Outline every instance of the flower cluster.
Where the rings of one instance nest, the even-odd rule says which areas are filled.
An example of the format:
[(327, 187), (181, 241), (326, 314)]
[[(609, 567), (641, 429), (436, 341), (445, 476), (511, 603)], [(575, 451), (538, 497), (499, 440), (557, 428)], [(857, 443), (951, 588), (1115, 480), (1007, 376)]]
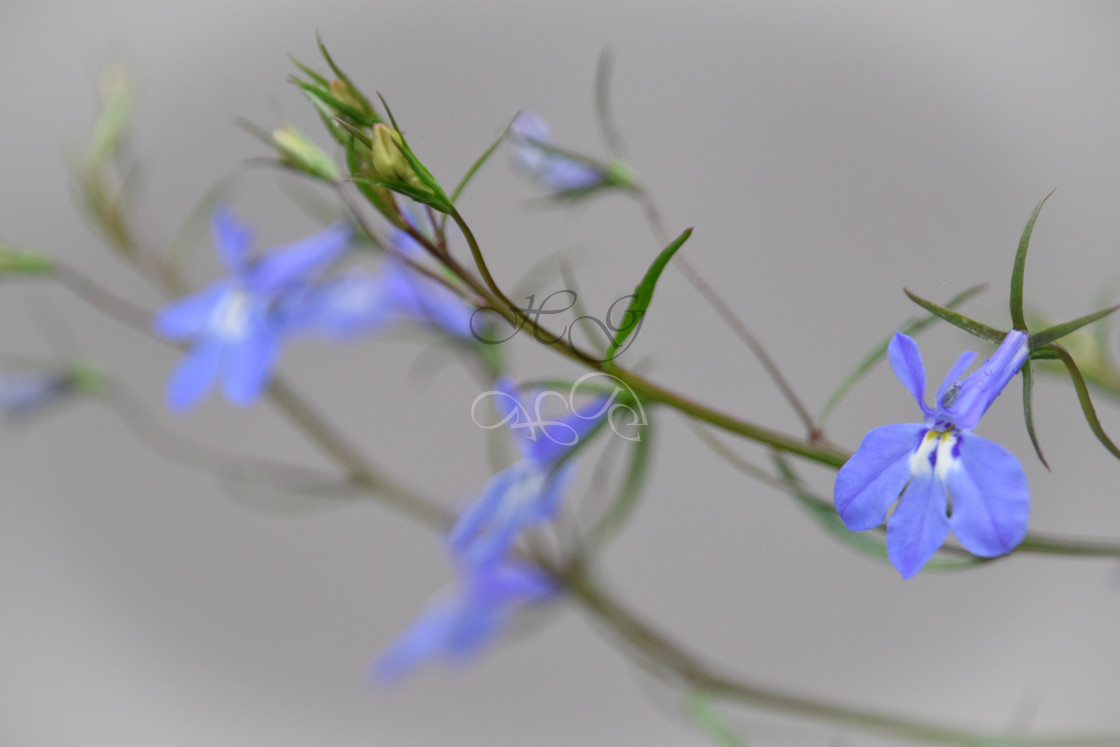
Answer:
[[(1029, 510), (1027, 478), (1018, 459), (1003, 447), (970, 432), (1024, 363), (1031, 352), (1027, 333), (1012, 329), (994, 354), (972, 374), (962, 378), (976, 355), (970, 351), (961, 355), (939, 388), (932, 408), (925, 403), (925, 371), (917, 345), (909, 336), (897, 332), (887, 351), (895, 374), (915, 398), (925, 417), (924, 423), (887, 425), (869, 431), (855, 454), (838, 473), (834, 489), (835, 507), (848, 528), (858, 532), (887, 523), (887, 549), (890, 560), (905, 579), (915, 575), (943, 543), (950, 529), (965, 548), (979, 557), (994, 557), (1011, 551), (1025, 537)], [(886, 512), (898, 501), (888, 522)]]
[(511, 430), (521, 458), (488, 480), (479, 498), (463, 512), (449, 534), (449, 550), (460, 577), (458, 585), (433, 601), (424, 613), (374, 664), (375, 675), (384, 680), (396, 679), (425, 660), (439, 655), (456, 662), (477, 651), (501, 632), (511, 614), (520, 607), (549, 599), (558, 591), (552, 580), (518, 560), (511, 551), (519, 535), (526, 529), (554, 517), (571, 477), (572, 465), (565, 460), (571, 448), (600, 425), (608, 407), (598, 399), (585, 408), (543, 425), (530, 416), (530, 409), (507, 378), (497, 381), (499, 415)]
[[(257, 400), (267, 385), (282, 344), (296, 334), (304, 333), (345, 340), (408, 320), (430, 325), (456, 337), (468, 337), (472, 308), (448, 288), (418, 272), (391, 252), (377, 272), (355, 268), (336, 278), (319, 280), (328, 266), (341, 257), (350, 240), (349, 230), (339, 223), (295, 244), (279, 247), (256, 259), (250, 257), (252, 234), (226, 210), (219, 210), (212, 221), (217, 252), (231, 274), (199, 292), (169, 305), (155, 319), (156, 330), (166, 338), (193, 342), (193, 346), (172, 374), (167, 385), (167, 402), (173, 410), (183, 411), (198, 403), (218, 378), (227, 401), (244, 406)], [(424, 252), (404, 231), (395, 231), (391, 239), (402, 255), (419, 260)]]

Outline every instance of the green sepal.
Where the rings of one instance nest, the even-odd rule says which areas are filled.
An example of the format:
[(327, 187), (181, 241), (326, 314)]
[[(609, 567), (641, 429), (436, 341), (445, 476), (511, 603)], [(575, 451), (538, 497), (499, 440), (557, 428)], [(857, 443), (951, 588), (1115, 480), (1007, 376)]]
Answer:
[(340, 114), (352, 120), (351, 124), (366, 127), (371, 127), (380, 121), (379, 117), (369, 115), (340, 100), (328, 91), (293, 76), (290, 81), (301, 88), (308, 97), (321, 102), (334, 110), (332, 114), (337, 118)]
[(336, 65), (328, 51), (320, 36), (316, 34), (317, 46), (328, 65), (338, 78), (348, 89), (362, 107), (363, 113), (374, 120), (369, 126), (381, 121), (381, 117), (377, 113), (369, 99), (353, 83), (349, 76)]
[(1037, 436), (1033, 419), (1033, 372), (1029, 357), (1021, 369), (1023, 386), (1023, 405), (1026, 428), (1032, 444), (1041, 463), (1049, 470), (1049, 466), (1042, 452)]
[(1013, 329), (1026, 331), (1027, 327), (1023, 309), (1023, 288), (1026, 257), (1030, 240), (1036, 220), (1043, 205), (1053, 192), (1051, 192), (1036, 205), (1023, 231), (1014, 262), (1011, 280), (1010, 297), (1010, 311)]
[(434, 176), (418, 159), (408, 144), (407, 140), (397, 123), (385, 99), (378, 94), (393, 128), (400, 137), (399, 148), (417, 177), (420, 181), (431, 193), (426, 199), (413, 198), (443, 213), (449, 214), (454, 210), (453, 203)]
[[(863, 359), (853, 372), (846, 378), (825, 403), (817, 419), (821, 426), (849, 389), (853, 386), (873, 367), (887, 355), (892, 335), (884, 340)], [(913, 320), (900, 327), (898, 331), (908, 335), (913, 335), (923, 330), (939, 318), (931, 315), (923, 318)], [(986, 288), (982, 283), (966, 289), (949, 300), (946, 305), (946, 309), (952, 309), (962, 304)]]
[(1073, 383), (1084, 415), (1091, 430), (1106, 449), (1120, 460), (1120, 449), (1112, 442), (1104, 431), (1093, 406), (1086, 383), (1071, 355), (1061, 346), (1056, 343), (1050, 343), (1047, 348), (1054, 351), (1066, 367)]
[(623, 317), (634, 321), (619, 329), (604, 358), (604, 362), (612, 362), (621, 345), (637, 327), (637, 321), (643, 318), (651, 302), (656, 284), (662, 272), (672, 257), (691, 236), (693, 230), (691, 227), (686, 230), (659, 253), (636, 288), (634, 295)]
[(931, 313), (955, 326), (976, 336), (994, 343), (998, 345), (1003, 341), (1007, 334), (938, 305), (924, 299), (904, 288), (906, 295), (914, 302)]
[(359, 190), (371, 205), (397, 227), (403, 227), (403, 221), (397, 213), (394, 206), (387, 204), (372, 186), (370, 180), (356, 175), (364, 171), (362, 157), (358, 151), (359, 148), (366, 147), (355, 137), (350, 137), (346, 142), (346, 150), (347, 166), (352, 176), (350, 180)]
[(0, 275), (48, 275), (55, 269), (52, 260), (42, 255), (0, 243)]
[(1120, 304), (1077, 318), (1065, 323), (1052, 326), (1031, 335), (1032, 345), (1041, 346), (1059, 339), (1073, 332), (1082, 327), (1107, 316), (1120, 308)]
[[(890, 562), (884, 533), (880, 531), (856, 532), (848, 529), (834, 507), (828, 502), (806, 491), (802, 483), (790, 464), (783, 456), (775, 451), (773, 459), (782, 479), (797, 500), (820, 526), (842, 543), (863, 554), (881, 561)], [(943, 547), (923, 567), (930, 570), (952, 570), (969, 567), (984, 561), (956, 547)]]

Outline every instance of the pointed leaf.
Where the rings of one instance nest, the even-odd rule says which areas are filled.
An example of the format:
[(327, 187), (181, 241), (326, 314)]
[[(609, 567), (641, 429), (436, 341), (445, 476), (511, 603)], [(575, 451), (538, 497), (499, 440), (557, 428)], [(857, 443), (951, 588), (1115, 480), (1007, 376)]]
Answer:
[(460, 182), (454, 189), (449, 198), (453, 204), (474, 175), (489, 158), (501, 143), (513, 122), (512, 118), (503, 128), (499, 135), (489, 147), (475, 162), (466, 173)]
[(1061, 346), (1056, 343), (1050, 343), (1047, 348), (1055, 351), (1066, 367), (1071, 377), (1086, 420), (1094, 434), (1102, 444), (1116, 457), (1120, 459), (1120, 449), (1109, 439), (1100, 423), (1091, 400), (1086, 383), (1071, 355)]
[(633, 333), (638, 326), (637, 322), (643, 318), (651, 302), (656, 284), (662, 272), (672, 257), (690, 237), (693, 229), (689, 227), (679, 236), (659, 253), (636, 288), (634, 295), (625, 313), (625, 317), (635, 322), (619, 328), (605, 356), (605, 361), (613, 361), (615, 355), (628, 336)]
[(1051, 192), (1036, 205), (1023, 231), (1014, 263), (1011, 281), (1010, 302), (1010, 310), (1013, 328), (1025, 331), (1027, 330), (1023, 308), (1023, 287), (1026, 257), (1030, 239), (1038, 215), (1043, 205), (1053, 192)]
[[(846, 393), (875, 365), (886, 356), (890, 342), (893, 337), (893, 333), (868, 354), (828, 399), (817, 419), (821, 426)], [(911, 337), (937, 320), (936, 316), (930, 315), (903, 325), (897, 330)], [(986, 285), (980, 284), (962, 291), (947, 302), (946, 308), (951, 309), (955, 308), (985, 289)]]
[(904, 288), (904, 291), (910, 299), (931, 313), (955, 326), (981, 338), (997, 344), (1001, 343), (1007, 334), (957, 313), (926, 300), (916, 295)]
[(1033, 420), (1033, 377), (1032, 368), (1029, 358), (1022, 367), (1023, 395), (1023, 404), (1026, 427), (1032, 444), (1041, 463), (1050, 470), (1049, 466), (1041, 450), (1036, 433)]
[(1084, 326), (1107, 316), (1120, 308), (1120, 304), (1078, 318), (1065, 323), (1052, 326), (1031, 335), (1032, 345), (1041, 346), (1061, 338)]
[(305, 94), (330, 106), (335, 110), (363, 126), (371, 126), (377, 123), (377, 119), (342, 101), (327, 91), (292, 76), (289, 80), (303, 90)]

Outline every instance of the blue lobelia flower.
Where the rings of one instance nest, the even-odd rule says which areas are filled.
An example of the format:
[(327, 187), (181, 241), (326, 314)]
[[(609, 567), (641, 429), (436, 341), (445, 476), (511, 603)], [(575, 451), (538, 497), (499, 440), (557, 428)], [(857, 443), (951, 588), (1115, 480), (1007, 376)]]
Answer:
[(557, 592), (554, 583), (541, 572), (527, 565), (507, 561), (483, 566), (464, 564), (459, 569), (459, 584), (433, 599), (418, 619), (372, 664), (371, 674), (383, 683), (395, 682), (426, 660), (441, 656), (453, 662), (463, 662), (478, 652), (503, 631), (512, 613), (526, 605), (547, 600)]
[(173, 340), (194, 340), (194, 345), (167, 381), (167, 401), (172, 410), (183, 411), (196, 404), (219, 377), (226, 400), (245, 406), (258, 399), (267, 383), (285, 331), (276, 310), (278, 302), (285, 294), (301, 290), (324, 268), (341, 254), (349, 241), (349, 230), (338, 223), (304, 240), (275, 249), (260, 259), (250, 259), (251, 231), (236, 222), (231, 213), (221, 209), (214, 214), (213, 230), (218, 252), (231, 275), (201, 291), (171, 304), (157, 315), (154, 326), (160, 335)]
[(62, 369), (50, 369), (34, 371), (17, 371), (0, 369), (0, 417), (14, 420), (28, 416), (54, 403), (75, 390), (75, 381), (72, 372)]
[(512, 154), (515, 165), (553, 190), (560, 192), (580, 191), (600, 185), (607, 181), (607, 176), (603, 169), (591, 163), (561, 154), (550, 150), (551, 133), (547, 124), (540, 116), (530, 111), (521, 111), (510, 125), (509, 136), (513, 145)]
[[(897, 332), (887, 352), (895, 374), (916, 399), (925, 416), (924, 424), (896, 424), (875, 428), (866, 435), (857, 451), (838, 473), (834, 489), (835, 506), (848, 529), (858, 532), (886, 523), (888, 558), (905, 579), (917, 573), (944, 541), (950, 529), (965, 548), (976, 556), (991, 557), (1010, 552), (1024, 537), (1028, 523), (1029, 501), (1027, 480), (1020, 461), (1006, 449), (971, 432), (984, 413), (1026, 361), (1030, 351), (1028, 334), (1012, 329), (994, 354), (971, 375), (961, 378), (976, 355), (970, 352), (962, 354), (936, 393), (934, 408), (925, 405), (925, 372), (917, 345), (912, 338)], [(897, 499), (897, 507), (887, 522), (887, 511)]]
[[(431, 326), (457, 338), (471, 339), (471, 317), (475, 309), (449, 288), (417, 271), (395, 254), (388, 253), (377, 272), (355, 268), (337, 278), (318, 284), (302, 294), (290, 296), (285, 312), (287, 324), (294, 331), (305, 331), (341, 340), (348, 340), (398, 323), (411, 321)], [(390, 234), (394, 246), (406, 257), (420, 262), (426, 255), (419, 243), (404, 231), (397, 229)]]
[(560, 418), (545, 420), (541, 418), (540, 405), (549, 392), (539, 393), (531, 403), (523, 402), (510, 381), (504, 378), (498, 381), (494, 393), (497, 407), (504, 423), (510, 427), (521, 455), (518, 461), (490, 478), (478, 499), (462, 513), (449, 535), (449, 543), (453, 552), (468, 562), (483, 565), (502, 560), (522, 529), (549, 520), (555, 513), (571, 479), (573, 463), (561, 461), (577, 443), (597, 427), (609, 413), (610, 401), (599, 399)]

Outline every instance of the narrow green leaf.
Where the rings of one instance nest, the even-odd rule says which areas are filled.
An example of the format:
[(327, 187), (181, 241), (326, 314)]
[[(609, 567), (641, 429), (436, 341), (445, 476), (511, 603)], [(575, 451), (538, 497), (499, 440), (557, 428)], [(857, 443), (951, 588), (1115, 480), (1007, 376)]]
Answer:
[(1120, 308), (1120, 304), (1078, 318), (1065, 323), (1052, 326), (1031, 335), (1032, 345), (1041, 346), (1061, 338), (1084, 326), (1107, 316)]
[(1023, 395), (1023, 405), (1026, 428), (1032, 444), (1041, 463), (1048, 469), (1050, 468), (1041, 450), (1033, 422), (1033, 373), (1029, 358), (1022, 367)]
[(981, 338), (997, 344), (1003, 341), (1007, 333), (1000, 331), (926, 300), (912, 293), (907, 289), (903, 289), (910, 299), (931, 313), (955, 326)]
[(503, 128), (499, 135), (484, 153), (477, 159), (454, 189), (449, 198), (453, 204), (474, 175), (489, 158), (501, 143), (513, 122), (512, 118)]
[(1056, 343), (1051, 343), (1046, 347), (1056, 352), (1068, 370), (1085, 417), (1092, 431), (1105, 448), (1118, 458), (1120, 458), (1120, 450), (1108, 437), (1104, 431), (1093, 406), (1086, 383), (1071, 355), (1061, 346)]
[(289, 59), (305, 74), (318, 84), (324, 88), (329, 88), (329, 81), (324, 77), (311, 68), (305, 65), (293, 56), (289, 54)]
[[(826, 402), (817, 419), (821, 426), (846, 393), (881, 360), (886, 357), (892, 336), (884, 340), (864, 358), (856, 368), (833, 393)], [(898, 329), (905, 334), (912, 335), (923, 330), (939, 318), (933, 315), (909, 321)], [(954, 309), (986, 288), (982, 283), (962, 291), (947, 302), (946, 308)]]
[(647, 416), (647, 424), (639, 440), (633, 443), (627, 473), (610, 507), (588, 533), (588, 543), (593, 547), (601, 546), (621, 529), (637, 507), (651, 462), (650, 455), (652, 440), (652, 420)]
[(1038, 215), (1043, 205), (1053, 192), (1051, 192), (1036, 205), (1023, 231), (1014, 263), (1011, 281), (1010, 298), (1010, 310), (1013, 328), (1026, 331), (1027, 329), (1023, 308), (1023, 288), (1026, 257), (1031, 235)]
[(0, 243), (0, 275), (44, 275), (49, 274), (54, 270), (53, 262), (48, 258), (42, 255)]
[(290, 77), (290, 81), (302, 90), (310, 97), (326, 104), (335, 110), (336, 114), (342, 114), (362, 126), (369, 127), (377, 123), (376, 119), (344, 102), (333, 95), (328, 91), (294, 77)]
[(659, 253), (636, 288), (635, 293), (625, 313), (625, 318), (634, 321), (619, 329), (605, 357), (606, 361), (612, 361), (621, 345), (637, 327), (637, 321), (643, 318), (650, 304), (656, 284), (662, 272), (672, 257), (690, 237), (693, 229), (689, 227), (679, 236)]
[(714, 707), (712, 699), (708, 694), (701, 691), (695, 691), (689, 695), (685, 709), (687, 715), (694, 725), (710, 737), (714, 743), (722, 747), (745, 747), (746, 743), (736, 730), (730, 726)]

